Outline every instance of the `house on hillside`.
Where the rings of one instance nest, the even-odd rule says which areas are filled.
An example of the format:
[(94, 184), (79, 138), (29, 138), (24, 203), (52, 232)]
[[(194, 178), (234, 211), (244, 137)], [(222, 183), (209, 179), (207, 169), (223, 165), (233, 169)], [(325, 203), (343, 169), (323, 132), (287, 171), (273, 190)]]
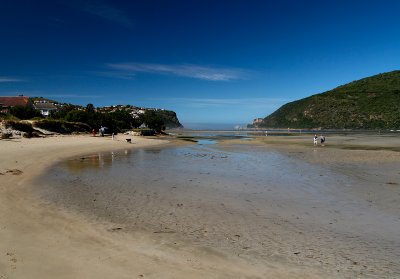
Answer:
[(8, 113), (9, 109), (16, 106), (31, 107), (33, 107), (32, 103), (29, 98), (25, 96), (7, 97), (0, 96), (0, 112), (4, 113)]
[(46, 117), (49, 116), (51, 111), (56, 111), (58, 109), (53, 103), (45, 102), (35, 102), (34, 104), (34, 108), (38, 110), (40, 110), (41, 114)]
[(143, 108), (136, 107), (132, 107), (130, 110), (130, 114), (131, 114), (133, 118), (138, 118), (145, 113), (145, 109)]
[(264, 119), (262, 118), (257, 118), (253, 120), (252, 124), (256, 127), (263, 122)]

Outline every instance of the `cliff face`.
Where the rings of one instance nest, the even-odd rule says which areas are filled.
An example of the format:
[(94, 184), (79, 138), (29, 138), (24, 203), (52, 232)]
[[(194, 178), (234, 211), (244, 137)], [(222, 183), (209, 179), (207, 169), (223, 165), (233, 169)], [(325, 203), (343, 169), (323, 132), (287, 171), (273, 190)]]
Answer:
[(366, 78), (343, 85), (329, 91), (286, 104), (270, 115), (264, 118), (258, 127), (283, 128), (312, 128), (335, 129), (400, 129), (400, 71), (393, 71)]
[(178, 118), (175, 112), (174, 111), (166, 110), (157, 110), (156, 113), (163, 121), (167, 129), (176, 128), (183, 128), (183, 125), (180, 123)]

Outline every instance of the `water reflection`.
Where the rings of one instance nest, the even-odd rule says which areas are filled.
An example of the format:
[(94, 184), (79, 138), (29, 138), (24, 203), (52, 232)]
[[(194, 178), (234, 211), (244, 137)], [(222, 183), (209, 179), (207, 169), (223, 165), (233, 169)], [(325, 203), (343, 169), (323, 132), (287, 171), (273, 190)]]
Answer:
[(67, 160), (61, 163), (61, 166), (65, 168), (72, 173), (79, 173), (86, 170), (93, 169), (100, 169), (107, 168), (111, 167), (116, 160), (122, 160), (130, 162), (131, 155), (132, 151), (127, 149), (123, 151), (117, 152), (113, 151), (109, 152), (100, 152), (80, 157), (75, 159)]

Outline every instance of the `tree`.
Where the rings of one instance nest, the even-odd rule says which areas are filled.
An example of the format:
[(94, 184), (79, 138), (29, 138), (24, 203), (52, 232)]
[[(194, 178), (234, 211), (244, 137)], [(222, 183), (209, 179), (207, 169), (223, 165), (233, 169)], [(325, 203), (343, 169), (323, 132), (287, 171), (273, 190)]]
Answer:
[(70, 104), (67, 104), (63, 106), (60, 108), (62, 109), (50, 111), (50, 117), (54, 119), (65, 119), (66, 116), (70, 111), (75, 110), (78, 108), (74, 105)]
[(22, 120), (31, 119), (35, 117), (42, 117), (40, 111), (30, 107), (19, 106), (15, 106), (15, 107), (10, 108), (9, 113), (14, 116)]
[(158, 132), (162, 132), (160, 131), (165, 130), (165, 124), (163, 119), (162, 118), (156, 111), (152, 110), (146, 110), (144, 114), (144, 122), (148, 128), (156, 130)]
[(120, 129), (131, 129), (133, 125), (133, 118), (131, 114), (128, 111), (124, 110), (116, 110), (116, 111), (111, 113), (111, 117), (115, 126), (119, 128)]
[(64, 119), (67, 121), (71, 122), (75, 122), (88, 123), (88, 113), (85, 111), (77, 110), (73, 110), (69, 112), (68, 112)]
[(93, 104), (89, 103), (90, 104), (87, 104), (86, 108), (86, 112), (90, 113), (94, 113), (95, 112), (95, 108)]
[(132, 127), (135, 128), (137, 128), (141, 126), (144, 122), (144, 116), (142, 114), (138, 114), (138, 115), (135, 116), (137, 117), (133, 117), (132, 123)]

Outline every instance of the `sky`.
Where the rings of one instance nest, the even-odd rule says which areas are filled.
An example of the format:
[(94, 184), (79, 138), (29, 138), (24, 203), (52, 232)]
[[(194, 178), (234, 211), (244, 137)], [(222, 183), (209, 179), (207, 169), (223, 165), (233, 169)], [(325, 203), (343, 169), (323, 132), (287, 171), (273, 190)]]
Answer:
[(0, 0), (0, 96), (13, 96), (21, 94), (32, 97), (40, 96), (63, 102), (84, 105), (91, 103), (97, 106), (128, 104), (143, 107), (161, 108), (175, 111), (186, 128), (193, 128), (206, 125), (241, 125), (252, 122), (254, 118), (265, 117), (286, 103), (331, 89), (354, 80), (380, 73), (400, 69), (400, 1), (338, 0), (274, 0), (133, 0), (129, 1), (89, 0)]

